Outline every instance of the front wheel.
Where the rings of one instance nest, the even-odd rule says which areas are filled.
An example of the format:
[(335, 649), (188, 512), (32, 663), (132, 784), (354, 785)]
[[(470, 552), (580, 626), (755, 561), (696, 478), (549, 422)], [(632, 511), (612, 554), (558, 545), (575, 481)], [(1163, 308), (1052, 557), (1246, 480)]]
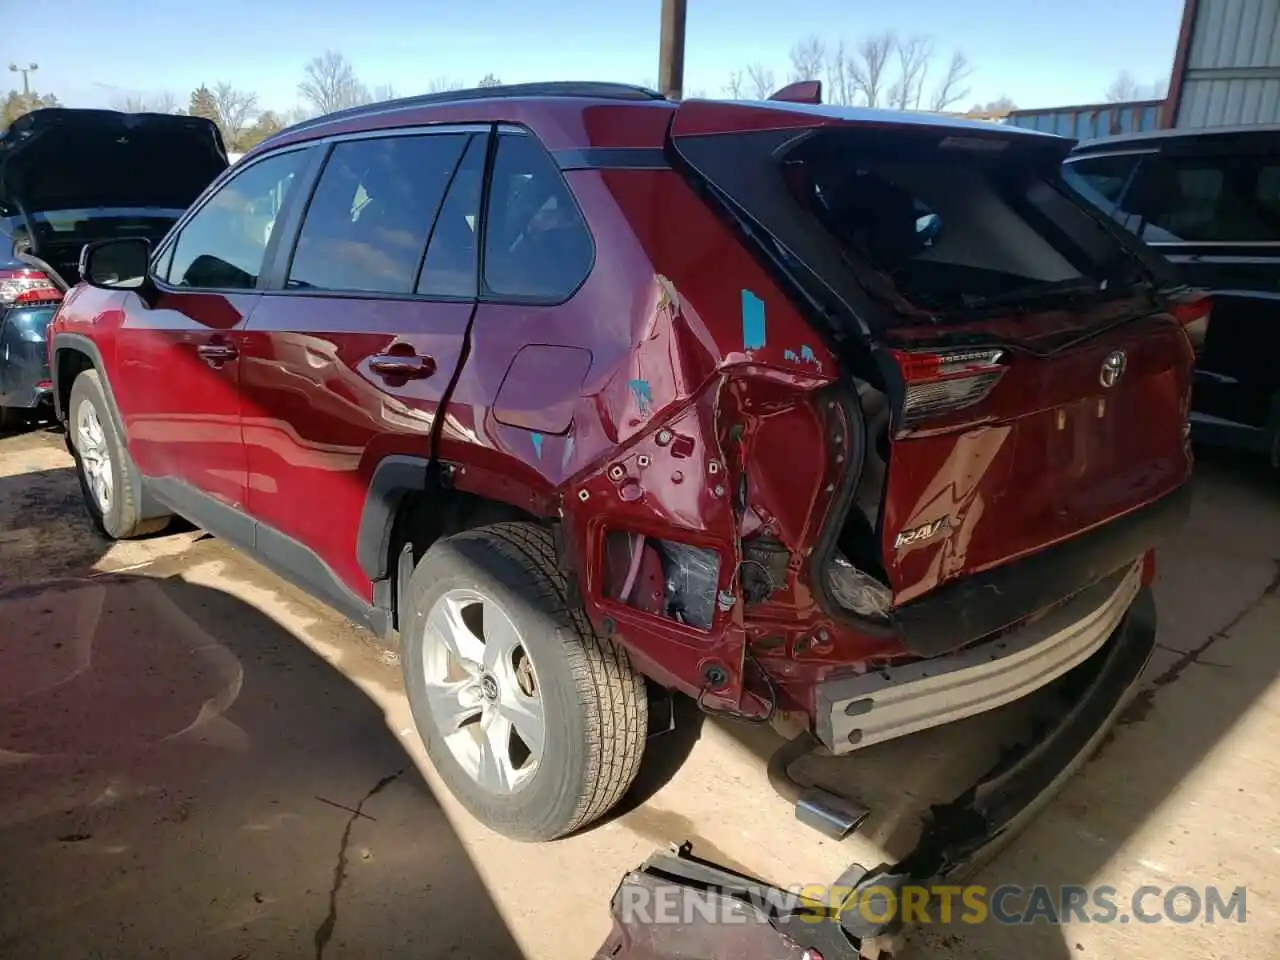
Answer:
[(412, 574), (402, 610), (401, 657), (410, 708), (428, 754), (441, 779), (469, 812), (495, 831), (519, 840), (550, 840), (572, 832), (601, 817), (621, 799), (636, 776), (647, 732), (647, 702), (644, 684), (621, 648), (595, 634), (583, 613), (567, 604), (564, 576), (555, 565), (551, 534), (532, 523), (499, 523), (440, 540), (428, 550)]

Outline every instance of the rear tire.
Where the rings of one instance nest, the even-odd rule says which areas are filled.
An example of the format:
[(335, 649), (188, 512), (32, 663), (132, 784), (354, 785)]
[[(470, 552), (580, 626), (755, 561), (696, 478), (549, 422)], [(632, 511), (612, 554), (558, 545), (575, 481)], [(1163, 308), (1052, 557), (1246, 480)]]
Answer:
[(170, 515), (142, 520), (134, 494), (137, 477), (136, 469), (116, 429), (97, 370), (84, 370), (77, 376), (72, 386), (68, 405), (67, 440), (74, 457), (86, 510), (96, 528), (107, 538), (115, 540), (139, 537), (158, 532), (168, 526)]
[(428, 755), (443, 782), (472, 815), (495, 831), (517, 840), (544, 841), (564, 836), (600, 818), (623, 797), (637, 774), (647, 734), (647, 699), (644, 683), (618, 645), (596, 635), (584, 613), (567, 603), (565, 577), (556, 566), (551, 534), (536, 524), (504, 522), (436, 541), (417, 565), (408, 583), (401, 622), (401, 659), (410, 707)]

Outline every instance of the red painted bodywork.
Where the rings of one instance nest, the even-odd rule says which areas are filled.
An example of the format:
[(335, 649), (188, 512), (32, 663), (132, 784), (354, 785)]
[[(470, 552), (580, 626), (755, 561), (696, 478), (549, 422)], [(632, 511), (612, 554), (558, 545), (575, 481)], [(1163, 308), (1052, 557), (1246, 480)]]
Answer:
[[(565, 175), (596, 240), (596, 265), (581, 289), (559, 306), (472, 304), (290, 292), (166, 295), (152, 308), (134, 294), (81, 287), (66, 299), (53, 331), (87, 334), (98, 346), (140, 472), (185, 480), (308, 546), (359, 597), (371, 602), (374, 588), (356, 561), (356, 533), (374, 469), (389, 454), (432, 455), (455, 465), (455, 488), (563, 522), (585, 609), (598, 628), (620, 637), (640, 669), (661, 683), (695, 695), (708, 663), (723, 666), (728, 679), (710, 701), (752, 709), (760, 689), (744, 689), (744, 648), (750, 642), (792, 707), (812, 710), (812, 687), (835, 668), (859, 668), (907, 655), (892, 629), (855, 627), (826, 613), (815, 600), (805, 565), (850, 462), (857, 432), (833, 398), (845, 379), (834, 356), (763, 266), (674, 169), (574, 170)], [(883, 528), (884, 554), (897, 601), (919, 597), (945, 581), (1027, 555), (1157, 499), (1186, 480), (1191, 465), (1182, 432), (1192, 360), (1186, 337), (1168, 315), (1153, 315), (1044, 358), (1017, 352), (989, 398), (962, 413), (894, 437)], [(343, 119), (278, 138), (267, 147), (340, 133), (437, 123), (494, 121), (528, 126), (549, 149), (664, 147), (676, 104), (499, 99), (427, 106)], [(705, 632), (607, 597), (602, 546), (610, 528), (707, 547), (721, 555), (719, 590), (727, 599)], [(754, 531), (780, 540), (792, 554), (787, 580), (765, 603), (745, 608), (738, 576), (742, 536)], [(804, 109), (700, 105), (686, 126), (699, 133), (814, 124)], [(436, 372), (422, 379), (385, 378), (370, 370), (370, 359), (397, 347), (434, 359)], [(742, 291), (762, 300), (769, 325), (765, 346), (744, 347)], [(1129, 353), (1129, 374), (1119, 389), (1104, 392), (1097, 381), (1101, 358), (1122, 343)], [(895, 534), (945, 515), (953, 521), (949, 535), (895, 552)], [(1003, 320), (1023, 338), (1094, 318), (1047, 314)], [(233, 344), (237, 356), (214, 370), (194, 350), (210, 342)], [(732, 501), (745, 482), (750, 510), (739, 519)], [(432, 424), (443, 415), (438, 450), (430, 447)], [(446, 410), (440, 407), (453, 374), (457, 381)], [(904, 327), (896, 337), (909, 344), (917, 331)]]

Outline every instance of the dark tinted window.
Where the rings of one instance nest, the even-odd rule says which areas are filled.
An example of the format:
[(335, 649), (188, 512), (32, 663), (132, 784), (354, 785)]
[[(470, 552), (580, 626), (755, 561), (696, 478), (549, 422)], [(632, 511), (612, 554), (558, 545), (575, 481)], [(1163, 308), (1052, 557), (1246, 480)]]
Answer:
[(1199, 156), (1154, 158), (1145, 164), (1135, 181), (1133, 201), (1126, 200), (1126, 206), (1146, 220), (1148, 225), (1143, 234), (1148, 241), (1237, 242), (1263, 242), (1280, 240), (1280, 220), (1277, 216), (1275, 165), (1255, 157), (1237, 156)]
[(209, 289), (252, 289), (256, 284), (277, 215), (300, 175), (306, 151), (297, 150), (266, 158), (249, 166), (222, 185), (183, 228), (177, 240), (164, 277), (173, 285)]
[(432, 230), (418, 288), (419, 293), (433, 296), (474, 297), (477, 290), (477, 262), (480, 207), (487, 138), (474, 135), (455, 173)]
[(288, 287), (297, 288), (406, 294), (412, 292), (425, 249), (427, 237), (449, 181), (471, 136), (464, 134), (442, 134), (340, 142), (334, 147), (307, 210), (289, 273)]
[(553, 160), (532, 135), (504, 134), (500, 139), (495, 160), (485, 240), (485, 281), (491, 292), (500, 296), (560, 300), (572, 293), (590, 271), (593, 258), (592, 241), (582, 216)]
[(1118, 203), (1139, 158), (1134, 155), (1118, 156), (1088, 157), (1072, 161), (1064, 167), (1064, 178), (1089, 199), (1108, 210)]

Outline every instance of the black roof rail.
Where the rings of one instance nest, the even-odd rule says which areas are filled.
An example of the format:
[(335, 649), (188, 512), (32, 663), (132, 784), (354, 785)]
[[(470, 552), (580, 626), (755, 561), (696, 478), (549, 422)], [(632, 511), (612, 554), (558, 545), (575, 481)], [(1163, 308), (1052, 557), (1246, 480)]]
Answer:
[(294, 133), (340, 120), (357, 118), (395, 110), (473, 100), (558, 97), (634, 101), (660, 101), (666, 99), (661, 93), (641, 86), (608, 82), (576, 81), (552, 81), (460, 89), (405, 97), (343, 109), (295, 124), (274, 135), (271, 139), (286, 133)]

